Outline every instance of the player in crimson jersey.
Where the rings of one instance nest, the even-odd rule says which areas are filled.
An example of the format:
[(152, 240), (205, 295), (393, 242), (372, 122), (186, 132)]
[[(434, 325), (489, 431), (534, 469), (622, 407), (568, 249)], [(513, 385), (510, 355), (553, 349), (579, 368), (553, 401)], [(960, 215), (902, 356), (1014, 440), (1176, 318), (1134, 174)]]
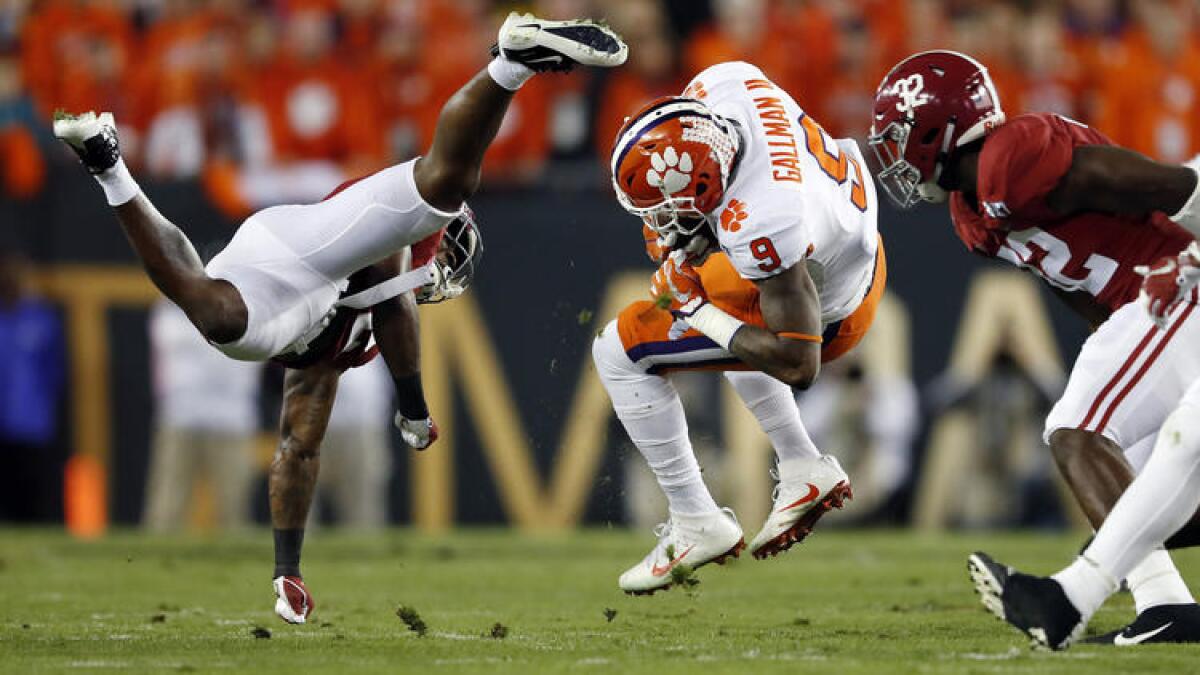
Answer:
[[(579, 64), (610, 68), (624, 62), (628, 49), (613, 31), (589, 21), (546, 21), (513, 13), (500, 29), (492, 62), (454, 95), (441, 110), (433, 143), (427, 154), (348, 184), (317, 204), (276, 206), (251, 215), (228, 244), (206, 267), (182, 231), (161, 215), (137, 185), (121, 158), (112, 114), (57, 115), (54, 130), (98, 180), (126, 235), (154, 284), (184, 311), (204, 337), (229, 357), (246, 360), (276, 359), (287, 365), (281, 443), (272, 465), (269, 486), (276, 550), (274, 581), (277, 614), (290, 623), (305, 623), (313, 602), (299, 575), (300, 549), (319, 464), (319, 449), (342, 370), (374, 356), (368, 341), (372, 332), (396, 385), (398, 409), (395, 421), (406, 443), (420, 450), (437, 440), (437, 429), (426, 406), (419, 371), (419, 337), (414, 288), (429, 300), (460, 293), (481, 247), (465, 200), (477, 189), (483, 156), (495, 136), (515, 91), (538, 72), (569, 70)], [(425, 265), (409, 271), (410, 250)]]
[[(1141, 281), (1135, 269), (1176, 253), (1191, 241), (1189, 212), (1198, 177), (1193, 168), (1160, 164), (1111, 143), (1103, 134), (1073, 120), (1050, 114), (1029, 114), (1007, 119), (986, 69), (970, 56), (935, 50), (915, 55), (896, 65), (882, 81), (876, 96), (870, 142), (881, 164), (878, 180), (896, 203), (905, 209), (922, 201), (949, 202), (955, 230), (971, 252), (1004, 259), (1041, 276), (1073, 308), (1097, 327), (1077, 357), (1067, 388), (1047, 418), (1044, 434), (1061, 472), (1093, 526), (1099, 527), (1147, 455), (1165, 419), (1200, 372), (1200, 354), (1192, 347), (1200, 338), (1200, 318), (1193, 297), (1173, 308), (1161, 330), (1136, 302)], [(1200, 611), (1165, 550), (1157, 549), (1136, 564), (1125, 577), (1133, 593), (1139, 617), (1130, 625), (1097, 641), (1124, 644), (1131, 634), (1146, 642), (1200, 641)], [(1046, 618), (1030, 607), (1049, 598), (1074, 600), (1080, 586), (1078, 569), (1050, 580), (1006, 576), (1003, 567), (974, 555), (971, 569), (978, 582), (993, 610), (1050, 646), (1061, 646), (1074, 637), (1080, 614), (1067, 627), (1054, 611)]]

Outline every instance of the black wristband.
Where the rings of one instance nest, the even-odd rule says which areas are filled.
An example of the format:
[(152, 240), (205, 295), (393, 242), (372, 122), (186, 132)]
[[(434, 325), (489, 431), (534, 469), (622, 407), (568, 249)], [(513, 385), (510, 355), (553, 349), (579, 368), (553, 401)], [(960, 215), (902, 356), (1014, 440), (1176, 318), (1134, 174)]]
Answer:
[(428, 418), (429, 414), (424, 395), (420, 373), (418, 372), (413, 375), (395, 378), (395, 384), (397, 400), (397, 409), (404, 418), (414, 420), (420, 420)]

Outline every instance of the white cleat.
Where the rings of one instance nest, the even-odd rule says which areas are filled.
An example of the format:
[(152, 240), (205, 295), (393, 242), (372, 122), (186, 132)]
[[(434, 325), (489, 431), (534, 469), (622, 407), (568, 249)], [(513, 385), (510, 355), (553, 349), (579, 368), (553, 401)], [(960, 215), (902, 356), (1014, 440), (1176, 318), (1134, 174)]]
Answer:
[[(640, 562), (624, 572), (618, 579), (619, 587), (628, 594), (645, 595), (672, 586), (678, 578), (686, 578), (690, 571), (711, 562), (722, 564), (730, 557), (736, 558), (745, 547), (742, 531), (730, 509), (722, 509), (709, 514), (697, 515), (671, 514), (669, 521), (656, 527), (655, 533), (659, 540), (654, 549)], [(681, 575), (680, 570), (687, 572)]]
[(589, 20), (549, 21), (540, 19), (532, 15), (512, 12), (500, 29), (494, 53), (503, 53), (505, 58), (524, 65), (537, 72), (571, 70), (576, 64), (597, 67), (614, 67), (622, 65), (628, 57), (628, 47), (612, 29)]
[(76, 153), (86, 168), (93, 174), (98, 174), (114, 166), (120, 157), (116, 125), (113, 115), (108, 112), (97, 114), (91, 111), (77, 115), (73, 115), (60, 111), (55, 113), (53, 128), (54, 135), (69, 145)]
[(305, 624), (315, 605), (311, 595), (299, 576), (280, 576), (273, 579), (273, 585), (277, 598), (275, 606), (275, 613), (284, 621), (291, 624)]
[(845, 500), (852, 497), (849, 478), (832, 455), (823, 455), (816, 458), (803, 458), (780, 463), (777, 477), (779, 481), (774, 492), (772, 510), (763, 526), (749, 546), (754, 558), (761, 559), (781, 553), (808, 536), (818, 520), (832, 508), (842, 508)]

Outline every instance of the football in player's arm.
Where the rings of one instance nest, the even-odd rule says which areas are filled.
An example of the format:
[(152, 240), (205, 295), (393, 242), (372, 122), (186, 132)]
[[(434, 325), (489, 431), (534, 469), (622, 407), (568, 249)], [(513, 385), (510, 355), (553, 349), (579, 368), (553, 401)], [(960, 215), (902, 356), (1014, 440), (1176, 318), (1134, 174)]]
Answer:
[(753, 368), (764, 372), (791, 386), (806, 389), (816, 381), (821, 362), (821, 311), (815, 285), (803, 263), (798, 263), (771, 276), (753, 282), (759, 293), (760, 310), (766, 328), (743, 322), (710, 302), (692, 262), (678, 250), (664, 262), (655, 276), (654, 294), (661, 297), (665, 292), (673, 295), (677, 305), (671, 308), (672, 313)]

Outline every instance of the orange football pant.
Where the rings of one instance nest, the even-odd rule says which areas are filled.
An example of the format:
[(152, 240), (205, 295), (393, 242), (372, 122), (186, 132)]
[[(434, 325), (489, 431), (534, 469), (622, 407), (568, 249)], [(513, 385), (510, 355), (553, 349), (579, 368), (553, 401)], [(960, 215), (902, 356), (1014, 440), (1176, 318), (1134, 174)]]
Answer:
[[(669, 334), (675, 320), (668, 310), (659, 307), (654, 301), (635, 301), (618, 314), (617, 329), (624, 348), (631, 361), (646, 366), (649, 373), (660, 374), (676, 370), (747, 370), (752, 369), (693, 328), (672, 340)], [(765, 328), (759, 302), (759, 293), (754, 283), (741, 277), (723, 253), (718, 252), (709, 256), (705, 263), (697, 268), (703, 286), (712, 304), (745, 323)], [(847, 353), (859, 343), (872, 325), (878, 305), (886, 287), (887, 271), (885, 250), (880, 236), (872, 282), (858, 308), (848, 317), (825, 327), (822, 337), (822, 362), (829, 362)]]

